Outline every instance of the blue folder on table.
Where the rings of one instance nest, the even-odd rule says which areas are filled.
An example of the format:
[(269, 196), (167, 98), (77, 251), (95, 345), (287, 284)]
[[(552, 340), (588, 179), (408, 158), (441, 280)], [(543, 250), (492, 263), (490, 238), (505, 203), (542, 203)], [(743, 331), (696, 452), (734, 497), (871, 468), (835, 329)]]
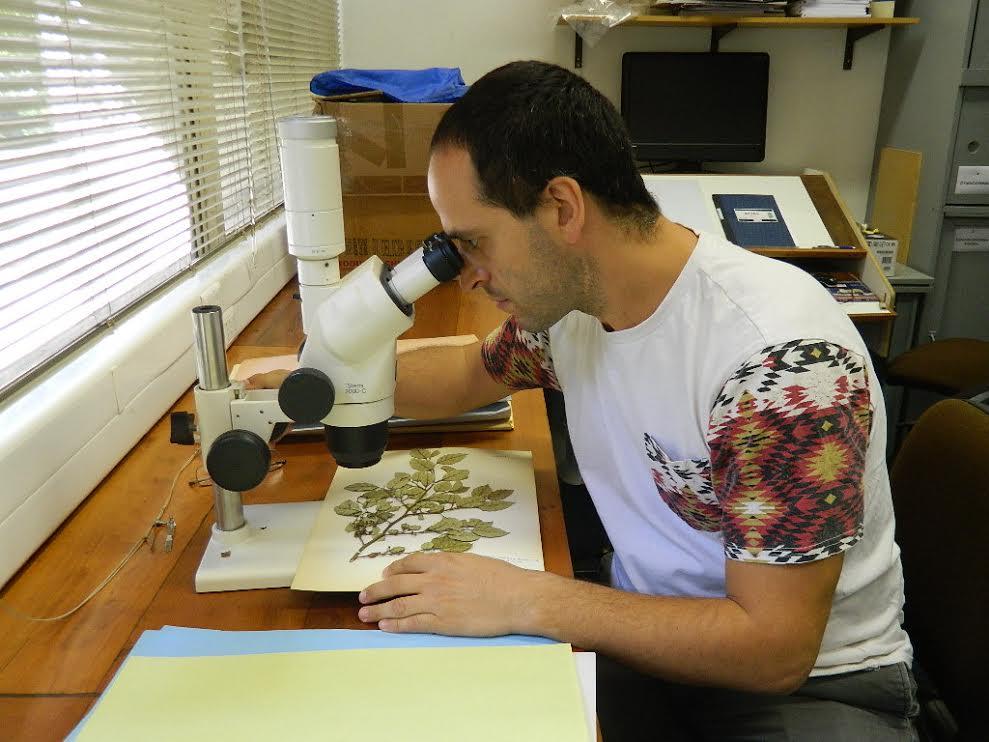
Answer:
[(752, 194), (714, 194), (713, 199), (726, 236), (732, 242), (743, 247), (796, 247), (792, 238), (774, 197), (770, 195)]

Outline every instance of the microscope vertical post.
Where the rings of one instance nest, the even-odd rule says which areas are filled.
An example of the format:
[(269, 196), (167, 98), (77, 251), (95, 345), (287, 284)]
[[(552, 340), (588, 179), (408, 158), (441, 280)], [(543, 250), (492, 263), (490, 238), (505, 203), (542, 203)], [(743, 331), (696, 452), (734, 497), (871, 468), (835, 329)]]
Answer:
[(226, 388), (230, 384), (225, 355), (225, 340), (222, 319), (222, 309), (215, 305), (204, 305), (193, 308), (193, 319), (196, 365), (200, 389), (212, 391)]
[[(291, 586), (306, 540), (321, 505), (319, 501), (276, 503), (244, 506), (239, 492), (213, 484), (216, 520), (195, 578), (196, 592), (205, 592), (281, 587)], [(199, 440), (205, 462), (218, 439), (230, 432), (237, 432), (231, 407), (237, 396), (237, 389), (230, 381), (226, 362), (222, 312), (219, 306), (206, 305), (193, 308), (194, 346), (199, 382), (195, 388)]]
[[(205, 305), (193, 308), (194, 342), (196, 365), (200, 389), (207, 392), (227, 389), (230, 385), (225, 353), (225, 343), (221, 307), (213, 305)], [(221, 531), (234, 531), (245, 525), (241, 493), (225, 489), (213, 483), (217, 529)], [(204, 458), (207, 452), (205, 447), (203, 453)]]

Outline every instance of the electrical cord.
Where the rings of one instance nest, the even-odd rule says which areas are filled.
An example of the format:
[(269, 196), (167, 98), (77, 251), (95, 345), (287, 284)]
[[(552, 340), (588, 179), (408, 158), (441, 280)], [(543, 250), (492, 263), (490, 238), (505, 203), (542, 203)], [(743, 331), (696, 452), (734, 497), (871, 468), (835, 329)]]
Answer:
[[(193, 479), (188, 480), (188, 486), (201, 488), (213, 486), (213, 480), (208, 474), (204, 472), (201, 466), (196, 469)], [(287, 459), (281, 458), (272, 459), (268, 469), (269, 473), (276, 471), (287, 465)], [(278, 452), (272, 447), (271, 451), (273, 456), (279, 456)]]
[(189, 458), (183, 463), (175, 474), (171, 483), (168, 494), (157, 515), (145, 535), (135, 543), (113, 570), (80, 602), (73, 608), (57, 616), (40, 617), (31, 615), (6, 604), (4, 599), (0, 599), (0, 609), (18, 618), (29, 621), (42, 622), (52, 622), (62, 620), (76, 613), (109, 584), (146, 542), (153, 551), (156, 529), (166, 524), (162, 517), (172, 501), (176, 485), (182, 473), (200, 453), (198, 447)]

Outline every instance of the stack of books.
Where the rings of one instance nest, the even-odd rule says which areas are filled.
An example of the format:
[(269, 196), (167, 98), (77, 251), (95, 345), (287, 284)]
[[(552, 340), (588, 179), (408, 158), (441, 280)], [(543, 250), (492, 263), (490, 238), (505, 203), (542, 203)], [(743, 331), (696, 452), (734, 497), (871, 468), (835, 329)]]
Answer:
[(655, 0), (652, 7), (656, 11), (663, 13), (686, 15), (722, 15), (745, 16), (763, 16), (772, 15), (781, 16), (785, 14), (787, 4), (786, 0)]
[(870, 15), (869, 0), (799, 0), (791, 3), (788, 11), (790, 15), (806, 17), (834, 17), (838, 18), (853, 17), (865, 17)]
[(855, 274), (848, 272), (816, 272), (812, 274), (842, 306), (848, 315), (870, 315), (885, 314), (889, 311), (884, 307), (878, 297)]

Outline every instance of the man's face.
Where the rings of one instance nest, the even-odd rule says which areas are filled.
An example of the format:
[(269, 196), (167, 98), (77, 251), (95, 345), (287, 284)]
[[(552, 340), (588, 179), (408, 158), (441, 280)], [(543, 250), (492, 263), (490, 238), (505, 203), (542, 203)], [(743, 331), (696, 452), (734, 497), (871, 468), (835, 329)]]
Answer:
[(483, 288), (500, 309), (516, 316), (520, 326), (529, 331), (544, 331), (573, 308), (568, 282), (571, 259), (540, 223), (540, 206), (534, 216), (519, 220), (506, 209), (483, 203), (479, 197), (476, 173), (467, 150), (445, 146), (432, 154), (428, 174), (428, 184), (431, 201), (439, 216), (445, 232), (454, 239), (465, 263), (459, 279), (463, 289)]

